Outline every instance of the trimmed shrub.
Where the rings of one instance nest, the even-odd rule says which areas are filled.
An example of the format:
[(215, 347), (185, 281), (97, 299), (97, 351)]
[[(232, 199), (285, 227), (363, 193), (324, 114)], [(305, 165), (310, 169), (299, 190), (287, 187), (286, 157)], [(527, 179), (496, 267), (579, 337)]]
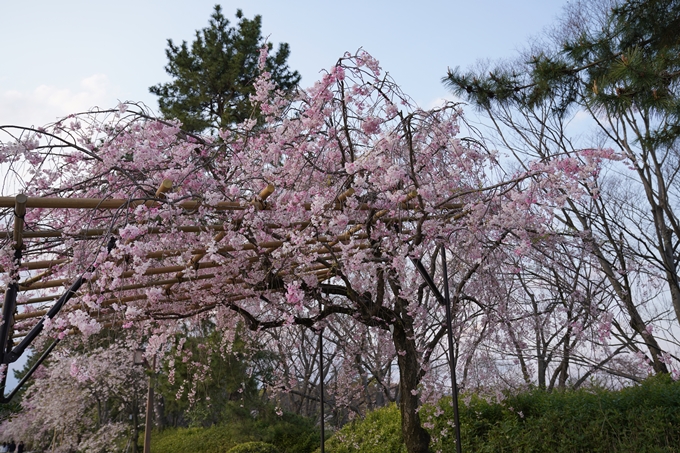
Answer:
[(395, 404), (368, 413), (364, 419), (354, 421), (346, 425), (325, 443), (325, 450), (330, 453), (406, 453), (406, 449), (403, 444), (401, 430), (401, 420), (399, 410)]
[(228, 451), (227, 453), (280, 453), (278, 449), (274, 445), (262, 442), (248, 442), (236, 446)]
[[(578, 452), (610, 453), (677, 452), (680, 444), (680, 382), (673, 382), (668, 375), (651, 377), (641, 384), (616, 391), (589, 389), (547, 392), (538, 390), (507, 396), (502, 402), (492, 402), (479, 397), (461, 398), (460, 410), (462, 451), (489, 452), (573, 453)], [(368, 414), (364, 420), (359, 420), (345, 426), (326, 442), (326, 450), (330, 453), (405, 453), (401, 437), (400, 416), (397, 406), (391, 405)], [(421, 419), (432, 436), (431, 451), (436, 452), (455, 452), (455, 436), (453, 422), (453, 410), (450, 398), (443, 398), (436, 407), (426, 406), (421, 410)]]
[[(639, 385), (616, 391), (589, 389), (547, 392), (538, 390), (508, 396), (500, 404), (473, 397), (468, 404), (460, 404), (462, 446), (464, 451), (487, 452), (535, 452), (540, 453), (607, 452), (677, 452), (680, 442), (680, 383), (673, 382), (668, 375), (652, 377)], [(444, 399), (437, 407), (423, 410), (423, 419), (429, 421), (433, 438), (432, 451), (455, 451), (455, 436), (452, 424), (453, 412), (449, 399)]]
[(230, 449), (239, 443), (254, 440), (252, 437), (243, 435), (236, 430), (230, 429), (226, 426), (216, 426), (208, 428), (177, 428), (167, 429), (158, 433), (152, 433), (151, 449), (152, 453), (225, 453)]
[(229, 420), (220, 425), (204, 428), (171, 428), (152, 434), (152, 453), (226, 453), (231, 449), (240, 444), (252, 442), (260, 442), (274, 445), (279, 453), (311, 453), (319, 446), (320, 440), (319, 430), (311, 420), (293, 414), (285, 413), (281, 416), (277, 415), (272, 408), (264, 408), (260, 410), (257, 419), (253, 419), (250, 414), (233, 414)]

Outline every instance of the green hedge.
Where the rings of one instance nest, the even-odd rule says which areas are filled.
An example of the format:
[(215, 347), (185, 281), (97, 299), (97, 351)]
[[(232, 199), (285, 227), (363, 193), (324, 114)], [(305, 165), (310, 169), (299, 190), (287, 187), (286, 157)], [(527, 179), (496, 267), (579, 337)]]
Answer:
[[(474, 396), (465, 405), (462, 398), (460, 406), (462, 449), (468, 452), (530, 452), (534, 453), (615, 452), (680, 452), (680, 383), (674, 382), (667, 375), (647, 379), (643, 384), (618, 391), (590, 390), (544, 392), (538, 390), (508, 397), (500, 403), (490, 402)], [(400, 419), (397, 407), (393, 405), (368, 414), (366, 419), (346, 426), (325, 444), (327, 453), (401, 453), (405, 451), (400, 439)], [(437, 407), (425, 407), (421, 412), (421, 418), (433, 437), (432, 452), (455, 452), (455, 436), (452, 424), (453, 410), (449, 399), (443, 399)]]
[(236, 446), (228, 451), (228, 453), (280, 453), (278, 449), (274, 445), (262, 442), (248, 442)]
[(257, 419), (235, 418), (226, 423), (208, 428), (174, 428), (152, 433), (151, 453), (225, 453), (240, 444), (251, 442), (262, 442), (274, 445), (280, 453), (311, 453), (317, 448), (320, 442), (320, 436), (318, 428), (309, 420), (293, 414), (284, 414), (282, 417), (263, 409)]
[(207, 453), (211, 452), (220, 453), (224, 453), (237, 444), (231, 440), (230, 433), (222, 430), (218, 427), (212, 427), (210, 428), (184, 428), (168, 429), (158, 433), (152, 433), (151, 448), (151, 453), (182, 453), (192, 451), (198, 453)]
[[(401, 420), (398, 408), (394, 404), (368, 413), (364, 419), (354, 421), (346, 425), (325, 443), (325, 451), (329, 453), (406, 453), (406, 449), (403, 444), (401, 430)], [(320, 449), (315, 452), (320, 453)]]

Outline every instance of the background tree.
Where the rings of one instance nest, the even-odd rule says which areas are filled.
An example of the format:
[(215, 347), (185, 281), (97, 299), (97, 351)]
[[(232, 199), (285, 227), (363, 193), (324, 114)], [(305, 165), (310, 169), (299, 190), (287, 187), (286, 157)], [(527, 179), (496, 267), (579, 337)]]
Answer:
[(139, 433), (138, 425), (144, 405), (146, 382), (143, 370), (132, 365), (130, 348), (115, 344), (104, 347), (98, 347), (84, 353), (75, 352), (69, 348), (62, 348), (55, 352), (50, 364), (36, 372), (33, 384), (26, 390), (22, 404), (25, 410), (3, 423), (0, 429), (0, 440), (22, 439), (37, 449), (60, 451), (120, 451), (123, 444), (136, 445)]
[[(265, 44), (261, 31), (262, 18), (258, 14), (252, 20), (245, 18), (241, 10), (237, 10), (236, 16), (238, 23), (237, 27), (230, 27), (230, 22), (224, 17), (220, 6), (216, 4), (208, 27), (196, 32), (196, 38), (189, 48), (186, 40), (178, 47), (169, 39), (166, 54), (169, 61), (165, 69), (173, 81), (150, 87), (150, 92), (158, 96), (160, 110), (166, 118), (176, 118), (183, 122), (183, 129), (190, 132), (199, 132), (211, 128), (227, 128), (254, 116), (249, 97), (255, 93), (254, 82), (260, 71), (258, 65), (261, 49)], [(287, 43), (281, 43), (276, 53), (267, 57), (265, 68), (281, 90), (290, 91), (298, 84), (300, 77), (297, 71), (290, 71), (286, 62), (291, 52)], [(273, 44), (267, 43), (267, 47), (271, 50)]]
[[(11, 402), (0, 404), (0, 423), (11, 418), (22, 410), (21, 402), (26, 389), (32, 384), (32, 380), (28, 380), (17, 393)], [(25, 364), (22, 369), (13, 371), (14, 377), (17, 382), (21, 380), (39, 358), (41, 354), (36, 354), (30, 349), (27, 353), (27, 359)], [(7, 383), (6, 394), (13, 390), (13, 387)]]
[(159, 428), (167, 426), (202, 426), (207, 427), (225, 422), (229, 422), (231, 418), (244, 416), (251, 417), (250, 413), (262, 411), (263, 402), (259, 395), (258, 383), (261, 372), (257, 366), (257, 351), (251, 346), (246, 346), (237, 335), (230, 341), (224, 337), (208, 319), (189, 332), (185, 331), (177, 334), (174, 340), (175, 345), (169, 359), (162, 364), (157, 383), (158, 391), (156, 414), (157, 418), (156, 423)]
[[(596, 260), (594, 264), (607, 279), (610, 293), (619, 301), (612, 328), (618, 338), (636, 354), (643, 354), (656, 372), (668, 372), (671, 356), (661, 346), (657, 338), (661, 331), (680, 320), (680, 281), (678, 275), (680, 237), (679, 200), (677, 194), (679, 161), (678, 149), (680, 102), (678, 92), (680, 77), (680, 39), (677, 31), (680, 20), (680, 4), (677, 0), (627, 1), (604, 0), (599, 2), (576, 2), (569, 5), (560, 23), (549, 35), (550, 42), (533, 46), (518, 60), (478, 71), (450, 71), (444, 81), (491, 117), (498, 142), (511, 151), (523, 166), (535, 158), (544, 162), (575, 153), (578, 148), (578, 135), (570, 131), (569, 122), (586, 112), (598, 135), (598, 144), (615, 148), (625, 161), (596, 178), (596, 185), (583, 186), (583, 190), (594, 195), (587, 204), (568, 201), (558, 221), (585, 238)], [(679, 344), (669, 334), (665, 340)]]

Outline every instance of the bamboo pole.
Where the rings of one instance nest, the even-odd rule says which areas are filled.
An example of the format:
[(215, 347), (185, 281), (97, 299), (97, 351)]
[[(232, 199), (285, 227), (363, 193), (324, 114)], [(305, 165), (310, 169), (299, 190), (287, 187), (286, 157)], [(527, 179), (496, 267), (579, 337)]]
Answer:
[(59, 298), (59, 295), (55, 294), (56, 295), (45, 296), (41, 297), (31, 298), (25, 301), (18, 303), (18, 305), (27, 305), (39, 303), (43, 302), (47, 302), (55, 300)]
[[(37, 282), (30, 286), (25, 286), (20, 283), (20, 290), (25, 291), (59, 287), (71, 282), (71, 279), (58, 279), (44, 282)], [(176, 272), (180, 270), (185, 270), (186, 266), (168, 266), (164, 267), (147, 269), (142, 275), (149, 276), (167, 273)], [(199, 269), (219, 267), (221, 264), (214, 262), (209, 262), (207, 263), (202, 263), (197, 267)], [(133, 271), (125, 271), (121, 276), (124, 278), (132, 277), (136, 273)]]
[[(114, 303), (123, 303), (148, 299), (144, 293), (136, 295), (112, 298), (104, 300), (98, 307), (103, 308), (111, 305)], [(171, 280), (166, 280), (159, 282), (148, 282), (148, 284), (142, 287), (154, 287), (166, 282), (171, 283), (181, 283), (179, 280), (185, 281), (218, 278), (212, 274), (201, 275), (186, 279), (181, 276)], [(319, 276), (332, 273), (332, 270), (319, 262), (303, 271), (303, 274), (310, 273)], [(44, 316), (48, 310), (38, 310), (28, 313), (22, 313), (14, 318), (20, 320), (34, 318)], [(173, 272), (178, 266), (150, 269), (144, 275), (154, 275)], [(111, 292), (121, 292), (136, 289), (142, 289), (137, 285), (131, 285), (111, 290)], [(220, 264), (213, 262), (199, 263), (199, 269), (216, 267)], [(57, 295), (44, 298), (38, 298), (32, 302), (53, 300), (57, 298)], [(240, 278), (235, 280), (224, 282), (230, 284), (239, 284), (244, 282)], [(205, 286), (201, 289), (207, 289), (213, 286), (213, 283)], [(281, 276), (286, 275), (289, 273), (282, 273)], [(172, 301), (188, 299), (175, 299)], [(124, 273), (123, 277), (127, 277)]]
[(47, 314), (48, 310), (44, 309), (46, 310), (39, 310), (31, 312), (18, 314), (14, 316), (14, 319), (18, 321), (20, 320), (32, 318), (41, 317)]
[[(61, 238), (61, 237), (68, 238), (94, 237), (103, 236), (108, 233), (117, 234), (119, 230), (115, 228), (113, 229), (87, 229), (72, 233), (66, 233), (62, 230), (44, 230), (24, 231), (22, 235), (26, 239)], [(224, 224), (220, 225), (191, 225), (174, 227), (178, 231), (189, 233), (193, 233), (213, 231), (221, 231), (225, 230)], [(157, 227), (147, 228), (146, 234), (159, 234), (168, 233), (167, 228)], [(398, 221), (402, 222), (407, 221), (417, 221), (418, 217), (402, 217), (398, 218), (388, 218), (384, 221)], [(0, 231), (0, 238), (13, 238), (13, 231)], [(264, 225), (271, 230), (284, 228), (281, 224), (267, 223)], [(309, 225), (309, 221), (303, 222), (295, 222), (289, 225), (291, 227), (305, 227)], [(351, 220), (349, 224), (356, 224), (357, 220)], [(1, 273), (3, 268), (0, 268)]]
[[(245, 243), (242, 248), (238, 248), (231, 246), (224, 246), (219, 248), (216, 252), (221, 254), (249, 250), (255, 250), (259, 248), (277, 248), (283, 245), (284, 241), (272, 241), (255, 244)], [(21, 269), (26, 270), (34, 270), (47, 269), (68, 262), (68, 259), (56, 259), (54, 260), (44, 260), (22, 263)], [(174, 250), (165, 250), (148, 253), (144, 256), (148, 259), (158, 259), (181, 255), (185, 250), (178, 249)], [(307, 245), (312, 245), (316, 243), (329, 243), (339, 240), (342, 242), (346, 240), (340, 236), (333, 238), (320, 237), (306, 242)], [(194, 255), (207, 253), (207, 249), (194, 249), (190, 252)], [(356, 235), (354, 239), (366, 239), (367, 235)], [(7, 272), (4, 268), (0, 267), (0, 272)]]
[[(178, 273), (175, 278), (180, 280), (185, 271), (190, 268), (199, 269), (218, 267), (222, 266), (218, 263), (213, 261), (206, 263), (200, 263), (195, 259), (205, 256), (206, 249), (195, 249), (196, 254), (186, 266), (178, 265), (147, 269), (142, 275), (148, 276), (174, 272)], [(26, 282), (20, 283), (19, 291), (26, 291), (59, 287), (64, 285), (70, 283), (70, 279), (59, 279), (41, 282), (29, 278), (30, 286)], [(271, 241), (255, 245), (251, 244), (246, 244), (243, 249), (237, 250), (230, 246), (218, 249), (218, 253), (232, 252), (246, 250), (267, 249), (267, 253), (270, 253), (277, 248), (283, 245), (284, 241)], [(322, 238), (317, 241), (307, 241), (308, 245), (312, 245), (320, 243), (325, 243), (334, 244), (329, 247), (320, 247), (312, 250), (308, 253), (316, 254), (323, 253), (339, 252), (342, 250), (335, 246), (339, 241), (335, 240), (331, 241), (327, 238)], [(182, 252), (180, 251), (162, 251), (147, 254), (147, 258), (158, 258), (168, 256), (173, 256)], [(134, 271), (125, 271), (122, 275), (123, 278), (129, 278), (136, 274)], [(357, 239), (363, 239), (368, 238), (366, 234), (356, 236)], [(257, 256), (249, 259), (250, 263), (257, 261)]]
[[(38, 289), (41, 287), (39, 281), (52, 274), (54, 269), (50, 266), (46, 272), (32, 277), (20, 284), (20, 289), (24, 291), (31, 289)], [(155, 193), (155, 198), (165, 198), (165, 193), (171, 190), (173, 184), (170, 179), (164, 179)], [(158, 204), (154, 201), (147, 201), (146, 206), (152, 207)], [(16, 238), (16, 232), (23, 230), (18, 227), (16, 221), (15, 223), (14, 234)], [(23, 196), (23, 203), (26, 204), (27, 198), (24, 194), (19, 196)], [(21, 216), (22, 224), (23, 226), (23, 213)]]
[[(153, 275), (171, 272), (182, 272), (191, 267), (196, 267), (197, 257), (200, 259), (206, 253), (206, 249), (198, 249), (194, 250), (195, 254), (188, 266), (169, 266), (158, 268), (147, 269), (143, 275)], [(35, 277), (20, 284), (20, 290), (25, 291), (59, 287), (70, 282), (68, 279), (60, 279), (43, 282), (38, 282)], [(243, 250), (254, 250), (264, 248), (270, 253), (277, 248), (283, 245), (285, 241), (270, 241), (257, 244), (245, 244), (243, 248), (239, 249), (229, 246), (218, 249), (218, 253), (235, 252)], [(315, 240), (307, 241), (308, 245), (323, 243), (330, 243), (330, 249), (327, 247), (321, 247), (313, 250), (309, 253), (338, 252), (341, 250), (336, 247), (337, 243), (348, 239), (350, 237), (346, 234), (340, 236), (334, 240), (330, 240), (330, 238), (320, 238)], [(154, 252), (147, 255), (148, 258), (160, 258), (168, 256), (174, 256), (183, 252), (178, 250), (176, 251), (168, 251)], [(41, 263), (47, 266), (67, 261), (66, 260), (42, 261)], [(126, 271), (122, 277), (130, 277), (134, 275), (134, 271)], [(363, 239), (368, 238), (366, 234), (356, 236), (355, 239)], [(213, 262), (205, 267), (219, 267), (219, 264)], [(176, 278), (182, 277), (177, 274)], [(204, 268), (204, 266), (199, 266), (199, 268)], [(32, 266), (34, 269), (38, 266)]]
[[(149, 202), (144, 200), (114, 199), (80, 198), (56, 198), (34, 197), (28, 197), (26, 208), (68, 209), (118, 209), (126, 206), (130, 208), (135, 208), (140, 205)], [(222, 201), (211, 207), (218, 210), (243, 210), (248, 207), (239, 202), (230, 202)], [(195, 210), (204, 203), (198, 201), (184, 201), (177, 204), (182, 208), (186, 210)], [(14, 197), (0, 197), (0, 208), (13, 206)]]
[[(118, 209), (125, 206), (135, 208), (140, 205), (148, 203), (151, 200), (139, 200), (119, 199), (108, 198), (104, 199), (94, 198), (69, 198), (47, 197), (28, 197), (26, 208), (69, 209)], [(248, 208), (248, 203), (223, 201), (209, 207), (222, 211), (227, 210), (244, 210)], [(195, 210), (202, 205), (206, 205), (202, 202), (193, 200), (187, 200), (176, 204), (187, 211)], [(450, 210), (461, 209), (464, 207), (464, 203), (446, 203), (436, 208), (440, 210)], [(15, 197), (0, 197), (0, 208), (8, 208), (14, 206)], [(375, 207), (366, 203), (362, 203), (358, 205), (357, 209), (363, 211), (375, 209)], [(407, 210), (416, 210), (416, 206), (408, 203), (402, 203), (400, 208)], [(311, 210), (311, 203), (304, 203), (303, 205), (306, 210)]]
[[(67, 261), (66, 259), (59, 259), (55, 260), (44, 260), (31, 262), (21, 263), (21, 269), (32, 270), (46, 269), (55, 265), (61, 264)], [(7, 272), (4, 268), (0, 267), (0, 272)]]
[(36, 282), (31, 285), (27, 287), (22, 284), (19, 285), (19, 290), (24, 291), (41, 289), (52, 288), (62, 286), (71, 283), (73, 279), (58, 279), (56, 280), (51, 280), (43, 282)]
[[(335, 274), (332, 269), (319, 263), (303, 271), (303, 275), (309, 273), (317, 276), (320, 282)], [(147, 294), (137, 294), (132, 296), (117, 297), (104, 300), (99, 306), (98, 309), (109, 307), (115, 303), (124, 303), (147, 299)], [(26, 313), (19, 314), (15, 316), (16, 321), (41, 317), (48, 312), (47, 308)], [(121, 292), (133, 289), (142, 289), (137, 285), (131, 285), (112, 290), (112, 292)], [(198, 276), (189, 279), (182, 279), (183, 281), (216, 278), (212, 273), (208, 275)], [(49, 297), (39, 298), (23, 303), (54, 300), (58, 296), (47, 296)], [(157, 274), (161, 272), (171, 272), (173, 268), (158, 268), (151, 271), (150, 274)], [(175, 302), (187, 300), (192, 300), (191, 296), (175, 297), (171, 300)], [(211, 263), (200, 263), (200, 268), (207, 268), (216, 266), (219, 264), (210, 262)], [(158, 282), (150, 282), (143, 287), (159, 286), (160, 283), (169, 282), (169, 280)], [(237, 284), (244, 283), (242, 279), (224, 282), (230, 284)], [(208, 284), (201, 287), (201, 290), (209, 289), (215, 285)], [(172, 283), (178, 283), (176, 276)], [(232, 298), (241, 296), (229, 296)], [(287, 275), (286, 272), (280, 275)], [(91, 314), (91, 310), (86, 311)]]
[[(112, 289), (111, 292), (117, 291), (121, 292), (148, 287), (157, 286), (166, 282), (168, 289), (174, 284), (188, 281), (215, 278), (213, 274), (200, 275), (190, 278), (184, 278), (185, 269), (193, 267), (200, 269), (211, 267), (220, 267), (216, 262), (198, 263), (207, 253), (205, 249), (197, 249), (188, 266), (166, 266), (147, 270), (144, 275), (155, 275), (172, 272), (177, 272), (175, 278), (159, 282), (149, 282)], [(318, 238), (305, 242), (309, 245), (318, 244), (327, 244), (311, 253), (317, 253), (341, 250), (335, 246), (339, 243), (347, 241), (362, 228), (363, 224), (356, 224), (347, 232), (334, 238)], [(257, 244), (245, 244), (241, 247), (236, 248), (231, 246), (221, 247), (218, 252), (223, 253), (263, 249), (269, 252), (284, 245), (285, 241), (270, 241)], [(315, 273), (320, 280), (326, 279), (334, 275), (333, 269), (320, 264), (308, 268), (305, 272)], [(44, 266), (48, 268), (66, 262), (62, 259), (30, 263), (23, 267), (27, 269), (36, 269)], [(66, 282), (66, 278), (49, 282), (37, 282), (29, 289), (38, 289), (59, 286)], [(181, 250), (156, 252), (148, 255), (162, 258), (182, 253)], [(269, 185), (258, 194), (263, 203), (274, 190), (273, 186)], [(172, 182), (165, 180), (155, 195), (160, 198), (162, 194), (172, 187)], [(179, 228), (188, 231), (205, 231), (211, 228), (203, 226), (186, 226)], [(28, 299), (25, 303), (36, 303), (40, 301), (54, 300), (57, 296)], [(349, 189), (338, 197), (338, 203), (342, 204), (354, 191)], [(383, 217), (390, 211), (382, 210), (374, 214), (374, 220)], [(225, 234), (223, 231), (214, 238), (218, 242), (224, 238)], [(26, 318), (40, 316), (39, 312), (25, 314)], [(123, 276), (125, 278), (133, 276), (135, 271), (126, 271)], [(104, 230), (90, 230), (93, 237), (98, 233), (104, 234)], [(139, 296), (131, 296), (133, 301), (146, 298), (143, 294)], [(356, 239), (364, 239), (368, 236), (364, 233), (353, 237)], [(408, 204), (409, 200), (416, 195), (412, 192), (403, 204)], [(224, 231), (224, 226), (216, 226), (211, 229)], [(32, 283), (38, 278), (34, 277), (24, 283)], [(247, 260), (253, 262), (257, 261), (257, 257), (253, 257)], [(297, 222), (303, 227), (310, 222)], [(232, 281), (232, 285), (243, 281)], [(368, 246), (360, 244), (360, 249)], [(14, 231), (21, 231), (16, 226)], [(159, 233), (162, 228), (155, 228)], [(56, 232), (47, 232), (52, 235)]]
[[(161, 183), (154, 196), (158, 199), (166, 199), (165, 194), (172, 189), (173, 185), (173, 181), (169, 179), (164, 179)], [(153, 207), (158, 205), (159, 203), (156, 201), (149, 200), (144, 204), (148, 207)]]
[(337, 197), (337, 203), (341, 205), (345, 202), (347, 198), (351, 196), (355, 193), (354, 189), (350, 187), (349, 189), (348, 189)]
[[(115, 303), (125, 303), (148, 299), (147, 294), (137, 294), (129, 296), (109, 298), (101, 302), (97, 309), (99, 310), (109, 307)], [(316, 275), (318, 280), (322, 281), (333, 276), (333, 270), (322, 264), (318, 263), (302, 273), (308, 273), (312, 275)], [(47, 308), (26, 313), (19, 314), (14, 317), (18, 321), (41, 317), (45, 316), (48, 312)], [(228, 296), (228, 301), (233, 302), (254, 296), (241, 294)], [(194, 299), (190, 294), (189, 296), (183, 296), (175, 297), (167, 301), (175, 303)], [(141, 289), (140, 285), (131, 285), (111, 291), (114, 292), (121, 292), (134, 289)], [(186, 279), (182, 279), (183, 281), (215, 278), (216, 276), (211, 274)], [(176, 279), (157, 282), (153, 282), (149, 285), (143, 287), (152, 287), (167, 282), (179, 283)], [(192, 305), (189, 309), (197, 309), (202, 308), (209, 309), (214, 308), (215, 304), (211, 306), (203, 307), (196, 305)], [(204, 285), (199, 289), (204, 290), (212, 288), (215, 285), (210, 284)], [(239, 279), (226, 283), (235, 284), (243, 283), (243, 280)], [(200, 263), (201, 267), (207, 267), (215, 263)], [(71, 307), (71, 310), (65, 310), (65, 312), (71, 311), (77, 307)], [(87, 310), (91, 316), (93, 311)], [(15, 339), (22, 335), (15, 335)]]
[(275, 191), (275, 186), (269, 183), (265, 188), (261, 190), (257, 198), (253, 200), (253, 204), (258, 210), (262, 210), (266, 209), (266, 199)]

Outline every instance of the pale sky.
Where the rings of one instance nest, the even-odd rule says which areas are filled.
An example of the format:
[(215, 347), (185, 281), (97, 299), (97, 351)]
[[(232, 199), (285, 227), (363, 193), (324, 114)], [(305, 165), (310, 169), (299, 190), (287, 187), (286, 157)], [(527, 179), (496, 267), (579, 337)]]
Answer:
[[(119, 101), (142, 102), (156, 111), (156, 97), (148, 92), (148, 87), (169, 80), (165, 72), (167, 39), (192, 41), (196, 30), (206, 27), (216, 1), (128, 0), (104, 1), (88, 0), (0, 0), (0, 125), (42, 125), (69, 114), (90, 109), (115, 107)], [(322, 69), (328, 69), (347, 51), (353, 53), (361, 47), (379, 60), (382, 66), (421, 107), (429, 107), (451, 96), (441, 81), (448, 67), (469, 67), (479, 60), (515, 57), (517, 51), (554, 22), (565, 4), (566, 0), (479, 0), (475, 2), (460, 0), (369, 1), (347, 0), (341, 2), (288, 0), (250, 0), (246, 1), (222, 1), (223, 12), (234, 24), (236, 8), (241, 8), (248, 19), (259, 13), (263, 18), (262, 32), (277, 48), (278, 42), (288, 42), (291, 48), (290, 67), (301, 72), (303, 88), (312, 85)], [(10, 370), (8, 392), (16, 383)], [(10, 368), (24, 366), (22, 360)]]
[[(114, 107), (120, 101), (141, 101), (156, 110), (156, 97), (148, 92), (148, 86), (170, 80), (164, 71), (166, 40), (191, 42), (197, 29), (206, 27), (215, 1), (121, 0), (104, 2), (91, 0), (0, 1), (0, 125), (41, 125), (62, 116), (94, 107)], [(566, 2), (562, 0), (504, 1), (500, 0), (454, 1), (367, 1), (348, 0), (340, 2), (286, 0), (221, 1), (224, 15), (235, 23), (234, 13), (240, 7), (248, 19), (259, 13), (263, 18), (263, 32), (275, 46), (286, 41), (291, 47), (290, 67), (301, 72), (303, 87), (312, 85), (322, 69), (330, 68), (345, 51), (354, 52), (361, 47), (379, 60), (382, 66), (420, 106), (429, 108), (442, 98), (452, 98), (440, 81), (448, 67), (470, 67), (476, 60), (511, 57), (533, 37), (552, 24)]]

